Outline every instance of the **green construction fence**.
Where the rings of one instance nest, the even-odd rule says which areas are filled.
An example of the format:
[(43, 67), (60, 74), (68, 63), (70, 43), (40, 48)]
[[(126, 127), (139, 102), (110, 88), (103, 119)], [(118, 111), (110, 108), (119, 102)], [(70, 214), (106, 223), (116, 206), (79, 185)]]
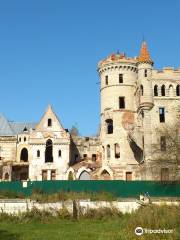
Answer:
[(109, 192), (115, 195), (120, 198), (137, 198), (141, 194), (147, 193), (153, 197), (180, 197), (180, 182), (172, 182), (138, 181), (132, 181), (110, 180), (95, 180), (87, 181), (89, 180), (79, 181), (80, 180), (72, 181), (67, 181), (57, 180), (55, 181), (29, 181), (24, 183), (20, 181), (10, 182), (0, 182), (0, 191), (8, 191), (13, 192), (18, 194), (23, 193), (26, 197), (30, 196), (35, 189), (40, 190), (46, 193), (65, 192), (69, 191), (70, 192)]

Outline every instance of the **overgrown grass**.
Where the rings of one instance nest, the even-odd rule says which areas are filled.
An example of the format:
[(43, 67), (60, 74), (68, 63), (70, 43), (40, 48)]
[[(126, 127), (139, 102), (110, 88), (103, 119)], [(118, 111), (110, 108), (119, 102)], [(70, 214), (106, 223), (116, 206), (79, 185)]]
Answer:
[(13, 198), (17, 198), (21, 199), (25, 198), (24, 194), (21, 192), (18, 193), (13, 191), (7, 190), (0, 190), (0, 199), (8, 198), (7, 199)]
[[(47, 202), (55, 202), (60, 201), (73, 200), (88, 199), (94, 201), (113, 201), (117, 199), (117, 198), (113, 193), (107, 192), (72, 192), (64, 191), (53, 193), (47, 193), (45, 192), (41, 189), (33, 189), (32, 194), (27, 198), (31, 198), (29, 199), (44, 203)], [(25, 195), (22, 192), (18, 193), (11, 191), (5, 190), (1, 190), (0, 193), (0, 199), (5, 199), (3, 198), (9, 199), (16, 198), (22, 199), (26, 199)]]
[(117, 197), (111, 193), (109, 192), (69, 192), (64, 192), (50, 193), (48, 194), (38, 189), (34, 189), (31, 196), (30, 195), (30, 199), (35, 200), (41, 202), (55, 202), (60, 201), (73, 200), (88, 199), (94, 201), (112, 201), (117, 199)]
[[(7, 240), (13, 239), (14, 240), (54, 240), (65, 239), (69, 240), (73, 239), (84, 240), (105, 240), (133, 240), (137, 239), (146, 240), (169, 240), (180, 239), (180, 206), (159, 206), (152, 205), (148, 206), (145, 206), (130, 214), (123, 214), (112, 208), (102, 208), (95, 210), (88, 210), (84, 215), (80, 212), (78, 220), (76, 220), (71, 216), (65, 208), (57, 212), (56, 214), (45, 211), (40, 211), (36, 209), (23, 214), (19, 214), (18, 216), (9, 215), (2, 213), (0, 215), (0, 239)], [(141, 236), (136, 236), (134, 231), (137, 226), (150, 229), (175, 229), (174, 234), (145, 234)]]

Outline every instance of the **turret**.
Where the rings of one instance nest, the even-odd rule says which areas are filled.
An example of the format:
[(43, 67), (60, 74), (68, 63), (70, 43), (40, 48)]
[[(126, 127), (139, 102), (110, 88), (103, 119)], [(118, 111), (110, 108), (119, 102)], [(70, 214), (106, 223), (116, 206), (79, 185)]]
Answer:
[(143, 178), (147, 180), (151, 179), (151, 174), (149, 170), (149, 163), (151, 162), (152, 152), (152, 143), (151, 122), (151, 115), (150, 111), (154, 105), (153, 101), (152, 80), (152, 72), (153, 62), (148, 51), (147, 45), (146, 42), (143, 42), (141, 47), (140, 54), (137, 60), (138, 70), (138, 82), (140, 97), (140, 102), (138, 108), (138, 113), (142, 115), (143, 136), (144, 157), (145, 169)]
[(140, 52), (140, 54), (137, 60), (138, 70), (138, 82), (140, 94), (140, 106), (138, 107), (142, 108), (151, 109), (153, 106), (153, 100), (152, 81), (152, 72), (153, 62), (148, 51), (147, 44), (145, 41), (143, 41)]

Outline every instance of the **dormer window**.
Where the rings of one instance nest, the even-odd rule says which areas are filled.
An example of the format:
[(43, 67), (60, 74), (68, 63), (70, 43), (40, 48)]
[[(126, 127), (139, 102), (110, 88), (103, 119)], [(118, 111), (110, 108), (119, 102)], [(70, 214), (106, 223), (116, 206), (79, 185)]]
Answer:
[(48, 120), (48, 127), (51, 127), (52, 125), (52, 119), (50, 117)]

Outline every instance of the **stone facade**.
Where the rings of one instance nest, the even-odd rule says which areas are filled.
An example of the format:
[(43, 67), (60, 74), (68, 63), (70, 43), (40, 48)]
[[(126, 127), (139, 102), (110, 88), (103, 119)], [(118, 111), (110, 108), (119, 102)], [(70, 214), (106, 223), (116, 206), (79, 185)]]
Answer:
[(101, 107), (100, 118), (101, 122), (100, 127), (100, 134), (96, 137), (83, 137), (71, 134), (62, 125), (50, 105), (39, 123), (18, 123), (8, 122), (4, 115), (0, 116), (0, 179), (5, 180), (69, 180), (112, 179), (129, 180), (180, 180), (179, 138), (180, 140), (180, 70), (167, 67), (160, 71), (153, 68), (153, 62), (150, 57), (147, 47), (147, 44), (143, 41), (139, 57), (133, 58), (128, 57), (123, 53), (112, 54), (98, 63), (98, 70), (100, 78), (100, 87)]

